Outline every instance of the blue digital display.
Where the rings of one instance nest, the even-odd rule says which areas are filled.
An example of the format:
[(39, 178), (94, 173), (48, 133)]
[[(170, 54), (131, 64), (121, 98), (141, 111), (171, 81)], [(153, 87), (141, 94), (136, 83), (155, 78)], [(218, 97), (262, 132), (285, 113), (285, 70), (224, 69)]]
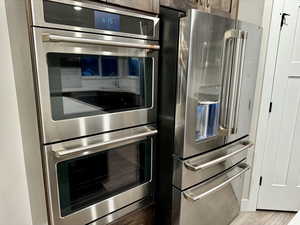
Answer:
[(95, 11), (95, 28), (104, 30), (119, 31), (120, 31), (120, 15), (103, 12), (99, 11)]

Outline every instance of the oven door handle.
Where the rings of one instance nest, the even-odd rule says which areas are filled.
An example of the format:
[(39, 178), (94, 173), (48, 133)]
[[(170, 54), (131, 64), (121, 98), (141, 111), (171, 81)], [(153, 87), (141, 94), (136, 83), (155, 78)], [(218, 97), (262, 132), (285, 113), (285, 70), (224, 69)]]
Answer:
[(44, 35), (43, 33), (43, 41), (46, 42), (64, 42), (79, 43), (88, 44), (101, 45), (112, 46), (121, 47), (136, 48), (147, 49), (160, 50), (160, 45), (150, 44), (133, 43), (127, 42), (120, 42), (108, 40), (91, 39), (85, 38), (70, 37), (57, 35), (45, 33)]
[(131, 135), (115, 138), (108, 141), (106, 141), (95, 143), (85, 146), (69, 149), (64, 149), (52, 150), (52, 151), (58, 159), (59, 158), (71, 156), (80, 154), (84, 155), (88, 155), (94, 153), (100, 152), (112, 148), (129, 144), (143, 140), (148, 137), (156, 135), (159, 132), (154, 128), (150, 128), (146, 130), (148, 131), (142, 132), (138, 132)]

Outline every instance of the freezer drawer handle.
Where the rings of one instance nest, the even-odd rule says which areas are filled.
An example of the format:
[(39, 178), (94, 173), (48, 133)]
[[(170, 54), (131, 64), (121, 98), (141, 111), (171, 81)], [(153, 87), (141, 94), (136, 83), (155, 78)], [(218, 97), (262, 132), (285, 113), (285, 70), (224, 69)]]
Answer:
[(109, 46), (124, 47), (133, 48), (150, 49), (159, 50), (160, 48), (160, 46), (158, 45), (144, 44), (137, 43), (121, 42), (107, 40), (91, 39), (83, 38), (69, 37), (57, 35), (49, 34), (44, 33), (46, 34), (43, 34), (43, 41), (46, 42), (62, 42), (81, 43), (85, 44), (104, 45)]
[(197, 201), (205, 197), (218, 191), (222, 189), (235, 180), (247, 172), (250, 168), (250, 166), (246, 164), (246, 165), (242, 171), (226, 180), (226, 181), (212, 188), (208, 191), (198, 195), (193, 194), (191, 191), (183, 193), (185, 198), (192, 201)]
[(150, 129), (144, 132), (141, 132), (128, 136), (117, 138), (107, 141), (97, 143), (82, 147), (75, 148), (68, 150), (52, 150), (57, 158), (63, 157), (76, 154), (80, 154), (85, 152), (90, 151), (93, 153), (99, 152), (110, 148), (112, 147), (121, 146), (125, 143), (127, 144), (128, 142), (139, 141), (145, 139), (146, 137), (153, 136), (158, 133), (157, 129), (146, 127)]
[(216, 159), (200, 165), (195, 165), (192, 163), (188, 161), (184, 163), (185, 165), (189, 170), (196, 171), (208, 168), (220, 163), (227, 160), (228, 159), (250, 148), (254, 146), (252, 143), (248, 142), (241, 148), (239, 149), (238, 150), (226, 155)]

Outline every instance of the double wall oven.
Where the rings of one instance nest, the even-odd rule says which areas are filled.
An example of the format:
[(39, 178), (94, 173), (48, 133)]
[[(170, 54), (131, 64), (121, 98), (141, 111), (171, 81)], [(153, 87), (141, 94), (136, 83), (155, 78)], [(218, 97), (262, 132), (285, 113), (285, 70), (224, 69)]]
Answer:
[(52, 225), (80, 225), (92, 223), (103, 217), (110, 216), (128, 206), (152, 197), (153, 189), (153, 157), (155, 150), (156, 121), (158, 56), (159, 49), (158, 36), (159, 19), (156, 15), (143, 13), (104, 4), (97, 1), (49, 0), (29, 0), (28, 11), (31, 18), (32, 46), (35, 63), (37, 96), (39, 105), (40, 125), (46, 185), (48, 200), (50, 221)]

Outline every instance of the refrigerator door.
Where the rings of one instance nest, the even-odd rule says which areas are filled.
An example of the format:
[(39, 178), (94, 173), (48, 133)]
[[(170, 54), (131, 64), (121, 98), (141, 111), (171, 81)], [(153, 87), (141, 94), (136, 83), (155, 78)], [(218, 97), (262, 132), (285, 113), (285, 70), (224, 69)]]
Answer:
[(255, 25), (239, 21), (238, 21), (236, 30), (241, 34), (245, 34), (244, 39), (236, 41), (234, 62), (233, 64), (234, 68), (232, 76), (236, 75), (237, 85), (236, 92), (235, 96), (233, 96), (236, 102), (233, 104), (232, 113), (232, 128), (230, 133), (225, 142), (232, 142), (236, 140), (249, 134), (250, 130), (253, 107), (256, 83), (258, 69), (259, 59), (259, 55), (261, 40), (262, 28)]
[(182, 18), (180, 22), (180, 30), (177, 93), (176, 115), (175, 122), (175, 154), (182, 158), (187, 158), (210, 150), (221, 146), (225, 144), (225, 138), (220, 129), (220, 115), (223, 111), (221, 107), (223, 103), (221, 94), (223, 89), (223, 74), (230, 74), (232, 69), (234, 51), (235, 47), (235, 29), (236, 21), (229, 19), (200, 12), (199, 10), (190, 10), (186, 17)]

